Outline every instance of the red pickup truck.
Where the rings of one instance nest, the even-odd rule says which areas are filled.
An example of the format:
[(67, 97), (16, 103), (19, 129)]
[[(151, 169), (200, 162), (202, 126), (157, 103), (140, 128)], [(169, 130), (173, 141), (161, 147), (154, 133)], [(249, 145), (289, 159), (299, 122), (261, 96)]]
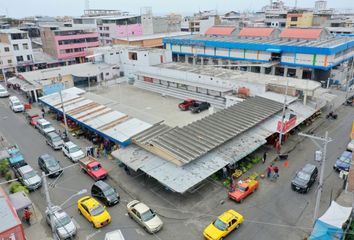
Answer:
[(178, 105), (178, 108), (179, 106), (180, 110), (185, 111), (189, 110), (190, 107), (193, 106), (193, 105), (196, 101), (192, 99), (188, 99)]
[(231, 192), (228, 193), (228, 197), (231, 199), (235, 200), (237, 202), (242, 203), (244, 199), (255, 191), (256, 191), (259, 186), (259, 182), (257, 180), (247, 179), (248, 180), (240, 181), (238, 182), (235, 191)]
[(101, 163), (97, 160), (94, 158), (90, 156), (88, 156), (79, 160), (79, 163), (83, 171), (84, 171), (89, 175), (96, 181), (104, 179), (106, 179), (108, 175), (108, 173), (106, 169), (102, 167)]

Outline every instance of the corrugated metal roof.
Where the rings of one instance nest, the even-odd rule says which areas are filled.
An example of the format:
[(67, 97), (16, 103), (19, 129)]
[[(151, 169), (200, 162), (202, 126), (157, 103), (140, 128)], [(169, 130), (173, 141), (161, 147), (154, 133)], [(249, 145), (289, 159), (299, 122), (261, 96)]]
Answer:
[(11, 205), (11, 203), (8, 197), (2, 188), (0, 186), (0, 219), (3, 219), (3, 221), (1, 221), (0, 228), (0, 233), (5, 231), (18, 225), (21, 224), (21, 223), (16, 213), (13, 209)]
[(164, 126), (153, 126), (158, 130), (164, 128), (165, 132), (148, 130), (141, 133), (133, 137), (133, 142), (146, 149), (180, 166), (188, 163), (200, 157), (220, 145), (270, 117), (282, 109), (282, 104), (262, 97), (254, 97), (223, 110), (217, 112), (202, 119), (183, 127), (167, 128)]
[(287, 28), (283, 30), (279, 36), (279, 37), (284, 38), (290, 38), (309, 39), (317, 39), (320, 37), (323, 30), (324, 29), (315, 29), (297, 28)]
[(207, 35), (221, 35), (228, 36), (232, 34), (235, 30), (235, 27), (228, 27), (212, 26), (214, 27), (210, 27), (205, 33)]
[(274, 28), (243, 28), (240, 32), (238, 36), (247, 37), (267, 37), (271, 36), (273, 31), (274, 31)]
[[(99, 104), (89, 99), (79, 96), (74, 93), (76, 91), (68, 91), (64, 90), (62, 94), (65, 111), (67, 116), (77, 121), (78, 123), (90, 128), (122, 144), (127, 144), (130, 140), (131, 137), (151, 127), (152, 125), (138, 119), (130, 117), (128, 115)], [(61, 101), (58, 93), (54, 93), (40, 98), (40, 101), (54, 108), (61, 113)]]

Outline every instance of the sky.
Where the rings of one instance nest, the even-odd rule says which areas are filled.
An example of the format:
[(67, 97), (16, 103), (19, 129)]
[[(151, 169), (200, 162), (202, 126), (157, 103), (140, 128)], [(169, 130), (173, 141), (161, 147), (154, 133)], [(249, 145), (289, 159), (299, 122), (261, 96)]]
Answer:
[[(260, 10), (262, 6), (268, 4), (270, 0), (183, 0), (89, 0), (90, 8), (95, 9), (116, 9), (126, 11), (133, 13), (140, 13), (140, 8), (148, 6), (152, 8), (153, 13), (156, 15), (161, 15), (167, 13), (191, 14), (200, 10), (209, 10), (216, 9), (220, 14), (232, 10), (241, 11), (253, 11)], [(0, 0), (0, 15), (7, 15), (11, 17), (19, 17), (40, 15), (53, 16), (81, 16), (85, 7), (85, 0)], [(328, 7), (343, 9), (354, 8), (354, 4), (353, 0), (328, 0)], [(314, 7), (314, 0), (298, 0), (298, 7)], [(295, 0), (283, 0), (289, 6), (295, 6)]]

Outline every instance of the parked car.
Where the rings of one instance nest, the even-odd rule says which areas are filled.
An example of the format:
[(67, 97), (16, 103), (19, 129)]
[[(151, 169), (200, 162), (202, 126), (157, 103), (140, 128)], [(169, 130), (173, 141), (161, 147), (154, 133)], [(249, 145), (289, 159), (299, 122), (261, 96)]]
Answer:
[(184, 101), (178, 105), (179, 109), (183, 111), (189, 110), (189, 109), (196, 101), (192, 99), (188, 99)]
[(9, 97), (9, 93), (8, 92), (5, 88), (0, 85), (0, 97)]
[(42, 118), (36, 113), (32, 112), (28, 110), (26, 110), (25, 113), (26, 119), (28, 123), (32, 126), (36, 128), (37, 126), (38, 120)]
[(70, 142), (65, 142), (62, 147), (63, 154), (67, 157), (72, 161), (74, 162), (78, 162), (81, 159), (85, 157), (85, 155), (83, 151), (75, 144), (73, 142), (69, 141)]
[(82, 170), (89, 175), (96, 181), (100, 180), (105, 179), (107, 178), (108, 174), (107, 170), (104, 168), (98, 160), (91, 156), (87, 156), (87, 157), (80, 159), (79, 162), (80, 165)]
[(10, 156), (8, 160), (9, 160), (9, 166), (13, 168), (17, 168), (22, 166), (27, 165), (21, 152), (20, 151), (19, 147), (16, 145), (14, 145), (7, 148), (7, 152), (9, 155)]
[(354, 152), (354, 139), (353, 139), (348, 143), (347, 147), (347, 151)]
[(65, 211), (64, 212), (60, 206), (52, 206), (50, 211), (48, 207), (45, 212), (47, 224), (51, 227), (57, 238), (61, 240), (74, 238), (77, 232), (77, 228), (73, 221), (73, 220)]
[(49, 174), (48, 177), (56, 177), (60, 175), (63, 171), (61, 165), (60, 167), (59, 161), (52, 156), (48, 154), (42, 154), (38, 159), (38, 164), (41, 170), (45, 172), (45, 174)]
[(125, 240), (125, 239), (121, 231), (122, 230), (114, 230), (116, 231), (107, 232), (105, 235), (105, 236), (104, 240)]
[(120, 197), (116, 190), (108, 184), (105, 182), (100, 180), (96, 182), (95, 183), (91, 189), (91, 195), (101, 201), (106, 205), (108, 206), (112, 206), (119, 203), (120, 199)]
[(351, 167), (352, 157), (352, 152), (346, 151), (344, 151), (339, 158), (337, 158), (335, 165), (333, 167), (334, 170), (341, 171), (341, 170), (345, 171), (349, 171), (350, 167)]
[(231, 199), (235, 200), (237, 202), (242, 203), (245, 198), (257, 190), (259, 186), (259, 182), (256, 180), (248, 179), (244, 181), (239, 181), (235, 190), (231, 192), (228, 193), (228, 197)]
[(50, 132), (54, 132), (55, 130), (55, 129), (50, 122), (44, 119), (38, 119), (37, 122), (36, 126), (40, 133), (44, 135), (48, 134)]
[(161, 219), (157, 216), (156, 212), (143, 203), (137, 200), (133, 200), (127, 204), (127, 207), (128, 215), (137, 222), (144, 228), (144, 230), (150, 233), (155, 233), (159, 231), (163, 226), (163, 223)]
[(307, 193), (316, 180), (318, 175), (318, 169), (315, 165), (311, 164), (306, 164), (301, 170), (297, 172), (291, 183), (292, 190), (303, 193)]
[(50, 132), (45, 135), (46, 139), (46, 143), (50, 146), (55, 150), (61, 150), (64, 143), (64, 142), (60, 136), (55, 132)]
[(240, 214), (232, 209), (230, 209), (221, 215), (213, 222), (206, 227), (203, 232), (204, 237), (209, 240), (218, 240), (223, 239), (228, 235), (234, 230), (238, 228), (243, 222), (244, 221), (244, 217)]
[(100, 228), (110, 223), (111, 221), (111, 217), (107, 210), (94, 198), (89, 196), (86, 196), (80, 199), (79, 199), (77, 203), (79, 212), (81, 214), (90, 222), (91, 222), (94, 228)]
[(18, 179), (19, 177), (20, 182), (25, 186), (31, 191), (33, 191), (41, 187), (42, 185), (42, 181), (41, 177), (37, 174), (30, 165), (25, 165), (23, 166), (18, 168), (14, 168), (15, 175)]
[(191, 106), (189, 107), (191, 108), (189, 108), (191, 112), (195, 113), (199, 113), (210, 108), (210, 104), (207, 102), (196, 102)]
[(11, 110), (12, 108), (12, 111), (17, 112), (23, 112), (24, 110), (24, 106), (16, 96), (12, 96), (10, 97), (9, 98), (9, 106)]

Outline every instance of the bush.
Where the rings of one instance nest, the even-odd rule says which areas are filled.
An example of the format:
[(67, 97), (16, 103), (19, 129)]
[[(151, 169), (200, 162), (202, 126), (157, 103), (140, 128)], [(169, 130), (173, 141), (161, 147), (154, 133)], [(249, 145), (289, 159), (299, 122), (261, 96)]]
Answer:
[(29, 193), (29, 190), (19, 182), (15, 181), (16, 182), (11, 183), (9, 187), (9, 189), (10, 193), (14, 193), (18, 192), (23, 191), (26, 193)]
[(6, 172), (6, 174), (4, 176), (7, 182), (8, 181), (12, 179), (12, 175), (11, 171), (10, 171)]
[(5, 175), (9, 170), (9, 163), (7, 159), (4, 159), (0, 161), (0, 174), (3, 178)]

